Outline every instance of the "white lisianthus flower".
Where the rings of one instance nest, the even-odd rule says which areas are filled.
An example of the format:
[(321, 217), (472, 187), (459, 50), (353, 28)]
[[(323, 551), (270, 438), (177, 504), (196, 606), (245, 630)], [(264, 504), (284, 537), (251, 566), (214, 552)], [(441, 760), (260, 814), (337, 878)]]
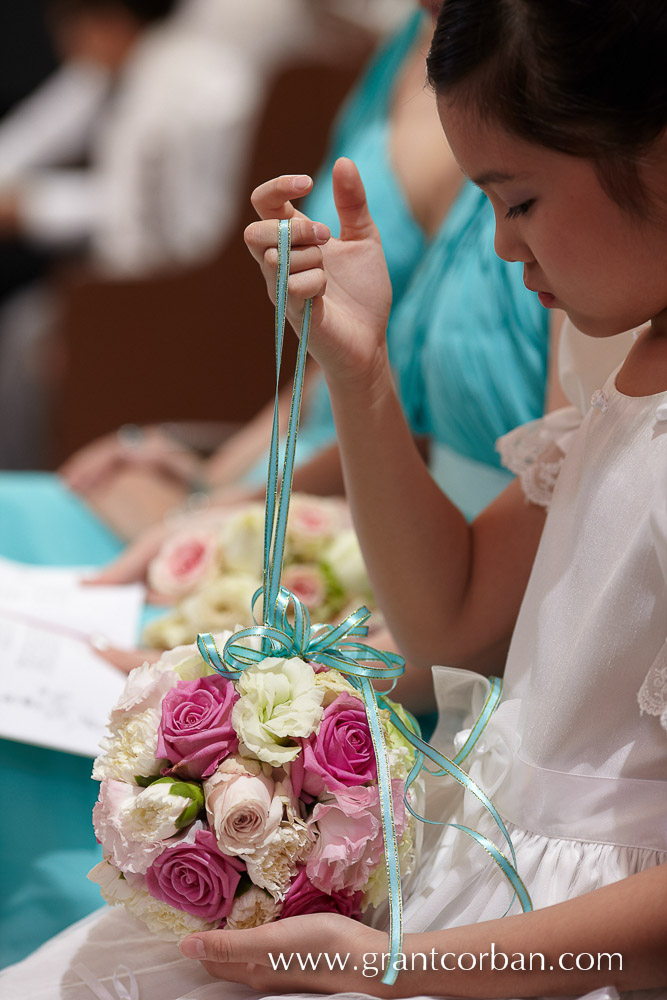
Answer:
[(264, 851), (245, 858), (249, 876), (254, 884), (265, 889), (277, 900), (283, 900), (297, 872), (298, 866), (305, 863), (315, 843), (315, 837), (313, 831), (297, 818), (290, 822), (283, 822), (272, 840)]
[(112, 736), (104, 737), (99, 744), (104, 753), (94, 761), (93, 778), (102, 781), (105, 777), (136, 784), (136, 776), (148, 776), (159, 775), (163, 762), (155, 758), (161, 713), (158, 709), (150, 708), (142, 712), (130, 715), (113, 728)]
[(227, 929), (236, 929), (241, 930), (259, 926), (272, 921), (278, 916), (281, 907), (269, 893), (254, 885), (235, 900), (232, 910), (228, 917), (225, 925)]
[(322, 556), (322, 560), (347, 597), (354, 594), (365, 595), (369, 601), (372, 597), (372, 593), (366, 569), (359, 544), (354, 530), (348, 529), (337, 535), (330, 543)]
[[(154, 843), (162, 841), (176, 835), (183, 826), (183, 819), (189, 814), (193, 820), (203, 804), (203, 795), (200, 788), (195, 784), (163, 779), (153, 783), (134, 797), (128, 799), (120, 809), (120, 823), (126, 837), (131, 840)], [(190, 790), (192, 795), (175, 794), (172, 790), (175, 783), (181, 791)]]
[(250, 574), (257, 578), (261, 577), (263, 569), (264, 525), (264, 508), (259, 502), (246, 505), (243, 510), (230, 518), (223, 526), (220, 533), (220, 545), (225, 568), (232, 571)]
[(315, 680), (316, 686), (324, 691), (323, 708), (327, 708), (341, 693), (346, 693), (362, 699), (361, 692), (356, 689), (345, 677), (342, 673), (335, 669), (326, 671), (322, 671), (315, 675)]
[(311, 666), (300, 659), (268, 658), (245, 669), (236, 687), (241, 696), (232, 710), (232, 723), (239, 736), (241, 753), (247, 756), (254, 756), (274, 766), (280, 766), (295, 758), (300, 751), (300, 747), (292, 742), (293, 738), (307, 737), (316, 729), (321, 719), (324, 690), (315, 684), (315, 675)]
[(276, 788), (269, 765), (263, 765), (257, 760), (230, 755), (220, 765), (214, 774), (203, 783), (209, 825), (214, 833), (221, 852), (230, 855), (250, 855), (264, 848), (274, 835), (282, 819), (283, 813), (283, 803), (276, 793)]

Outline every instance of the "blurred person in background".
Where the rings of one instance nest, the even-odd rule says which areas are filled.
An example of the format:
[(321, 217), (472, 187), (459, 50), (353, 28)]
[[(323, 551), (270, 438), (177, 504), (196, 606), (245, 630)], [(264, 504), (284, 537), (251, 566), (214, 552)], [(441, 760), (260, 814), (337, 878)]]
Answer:
[[(223, 244), (239, 209), (239, 189), (270, 69), (308, 35), (308, 19), (301, 18), (303, 0), (275, 0), (260, 29), (256, 10), (253, 33), (247, 17), (239, 26), (234, 15), (248, 4), (237, 0), (207, 0), (219, 16), (214, 31), (193, 0), (43, 0), (46, 18), (64, 66), (36, 92), (18, 105), (0, 126), (0, 245), (20, 242), (33, 253), (54, 255), (84, 252), (88, 261), (109, 276), (134, 278), (175, 266), (187, 266), (208, 258)], [(50, 358), (43, 350), (54, 322), (53, 303), (44, 286), (18, 290), (10, 284), (0, 294), (0, 466), (18, 468), (39, 465), (39, 433)], [(243, 38), (264, 37), (263, 59), (256, 44), (243, 45)], [(274, 21), (274, 33), (261, 34)]]

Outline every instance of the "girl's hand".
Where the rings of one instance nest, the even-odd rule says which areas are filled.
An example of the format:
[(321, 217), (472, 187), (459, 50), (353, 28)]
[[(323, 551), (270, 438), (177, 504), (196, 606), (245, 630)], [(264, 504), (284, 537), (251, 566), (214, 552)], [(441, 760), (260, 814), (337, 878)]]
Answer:
[(253, 204), (264, 221), (249, 225), (245, 235), (247, 245), (260, 266), (272, 301), (275, 297), (277, 262), (277, 219), (293, 218), (290, 290), (288, 302), (288, 318), (295, 329), (299, 331), (305, 300), (314, 299), (310, 346), (311, 353), (323, 368), (327, 379), (347, 383), (358, 379), (363, 386), (379, 370), (386, 371), (386, 329), (392, 301), (391, 286), (378, 232), (368, 210), (364, 189), (357, 169), (350, 160), (340, 158), (334, 166), (333, 177), (334, 196), (341, 226), (340, 238), (332, 239), (326, 226), (309, 220), (293, 208), (290, 199), (304, 194), (303, 178), (287, 176), (275, 179), (260, 187), (253, 193)]
[(196, 934), (185, 939), (180, 946), (185, 957), (199, 959), (210, 974), (228, 981), (243, 983), (261, 992), (313, 992), (317, 993), (358, 992), (380, 997), (405, 996), (406, 983), (405, 974), (400, 975), (401, 988), (382, 986), (382, 958), (388, 947), (388, 935), (339, 914), (321, 913), (288, 918), (247, 930), (222, 930)]

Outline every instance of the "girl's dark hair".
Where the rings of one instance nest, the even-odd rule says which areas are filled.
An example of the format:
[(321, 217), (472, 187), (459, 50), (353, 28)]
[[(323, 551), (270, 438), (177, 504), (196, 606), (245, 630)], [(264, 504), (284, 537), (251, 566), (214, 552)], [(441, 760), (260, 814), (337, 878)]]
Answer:
[(121, 8), (126, 10), (140, 21), (146, 23), (162, 20), (170, 15), (177, 6), (178, 0), (46, 0), (46, 6), (58, 15), (74, 15), (84, 12), (104, 11), (115, 8)]
[(649, 201), (637, 169), (643, 156), (667, 126), (667, 4), (662, 0), (444, 0), (428, 59), (428, 77), (438, 95), (453, 95), (471, 104), (484, 119), (493, 119), (521, 138), (564, 153), (594, 159), (605, 191), (624, 207), (644, 215)]

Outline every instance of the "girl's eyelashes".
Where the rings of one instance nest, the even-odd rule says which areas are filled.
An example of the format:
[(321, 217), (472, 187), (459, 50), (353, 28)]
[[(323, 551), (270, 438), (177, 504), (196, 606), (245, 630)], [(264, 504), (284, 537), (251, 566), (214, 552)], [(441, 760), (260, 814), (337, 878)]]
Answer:
[(521, 216), (525, 215), (534, 203), (535, 199), (530, 199), (520, 204), (509, 208), (505, 216), (506, 220), (511, 220)]

